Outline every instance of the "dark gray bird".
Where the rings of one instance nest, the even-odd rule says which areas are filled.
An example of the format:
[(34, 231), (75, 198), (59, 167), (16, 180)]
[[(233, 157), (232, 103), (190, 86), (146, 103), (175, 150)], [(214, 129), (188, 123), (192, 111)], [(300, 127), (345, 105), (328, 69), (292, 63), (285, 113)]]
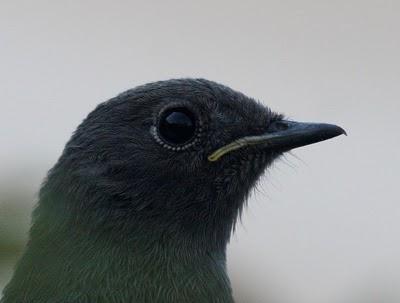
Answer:
[(39, 202), (34, 212), (29, 242), (11, 281), (5, 289), (2, 303), (158, 303), (186, 302), (195, 303), (233, 303), (230, 283), (226, 273), (226, 247), (249, 192), (266, 168), (283, 153), (294, 148), (325, 140), (345, 133), (343, 129), (334, 125), (291, 122), (252, 99), (225, 86), (202, 79), (179, 79), (148, 84), (128, 91), (98, 106), (82, 123), (69, 141), (56, 165), (51, 169), (39, 195)]

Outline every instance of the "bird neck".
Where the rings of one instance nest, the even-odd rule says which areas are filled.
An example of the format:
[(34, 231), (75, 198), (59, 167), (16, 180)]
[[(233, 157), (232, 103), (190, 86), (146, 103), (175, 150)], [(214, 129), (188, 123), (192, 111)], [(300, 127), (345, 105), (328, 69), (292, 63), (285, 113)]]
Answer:
[(178, 244), (158, 234), (144, 231), (133, 231), (131, 236), (122, 237), (103, 229), (94, 231), (77, 219), (65, 217), (61, 219), (59, 209), (56, 216), (51, 211), (40, 209), (40, 205), (31, 232), (30, 242), (25, 253), (20, 261), (14, 276), (6, 290), (2, 303), (25, 302), (56, 302), (64, 300), (70, 302), (161, 302), (165, 303), (174, 302), (212, 302), (229, 303), (233, 302), (230, 285), (226, 272), (225, 249), (216, 250), (190, 245), (186, 245), (182, 242)]

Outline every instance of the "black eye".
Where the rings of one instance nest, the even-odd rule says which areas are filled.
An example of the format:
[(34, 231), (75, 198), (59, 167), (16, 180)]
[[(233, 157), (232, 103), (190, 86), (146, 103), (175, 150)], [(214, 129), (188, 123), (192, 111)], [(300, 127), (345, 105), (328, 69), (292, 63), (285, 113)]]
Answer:
[(181, 107), (179, 108), (175, 108), (169, 109), (162, 113), (161, 117), (159, 121), (159, 135), (167, 142), (175, 145), (179, 145), (184, 144), (188, 142), (194, 137), (196, 129), (196, 120), (194, 114), (186, 108)]

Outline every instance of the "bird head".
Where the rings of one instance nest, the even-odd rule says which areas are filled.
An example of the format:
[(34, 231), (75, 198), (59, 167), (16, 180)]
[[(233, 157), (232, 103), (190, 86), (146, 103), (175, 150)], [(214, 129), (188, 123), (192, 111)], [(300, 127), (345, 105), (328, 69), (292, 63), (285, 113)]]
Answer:
[[(333, 125), (300, 123), (284, 120), (283, 115), (274, 112), (255, 100), (225, 86), (204, 79), (181, 79), (151, 83), (128, 91), (98, 106), (81, 124), (67, 145), (60, 159), (49, 175), (48, 180), (42, 190), (42, 204), (59, 203), (64, 205), (62, 213), (72, 217), (92, 230), (112, 230), (116, 236), (128, 237), (142, 233), (156, 233), (164, 238), (209, 246), (223, 247), (228, 240), (236, 220), (250, 191), (267, 167), (282, 154), (294, 148), (328, 139), (344, 133), (343, 129)], [(55, 196), (62, 202), (46, 202), (46, 197)]]

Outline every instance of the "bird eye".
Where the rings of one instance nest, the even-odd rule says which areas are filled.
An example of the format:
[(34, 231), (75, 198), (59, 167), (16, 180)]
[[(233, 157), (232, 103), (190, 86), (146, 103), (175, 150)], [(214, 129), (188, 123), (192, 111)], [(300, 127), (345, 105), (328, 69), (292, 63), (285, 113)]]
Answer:
[(180, 145), (184, 144), (188, 142), (195, 136), (196, 128), (196, 120), (194, 114), (186, 108), (181, 107), (169, 109), (163, 112), (160, 118), (158, 126), (159, 130), (159, 134), (167, 143), (175, 145)]

